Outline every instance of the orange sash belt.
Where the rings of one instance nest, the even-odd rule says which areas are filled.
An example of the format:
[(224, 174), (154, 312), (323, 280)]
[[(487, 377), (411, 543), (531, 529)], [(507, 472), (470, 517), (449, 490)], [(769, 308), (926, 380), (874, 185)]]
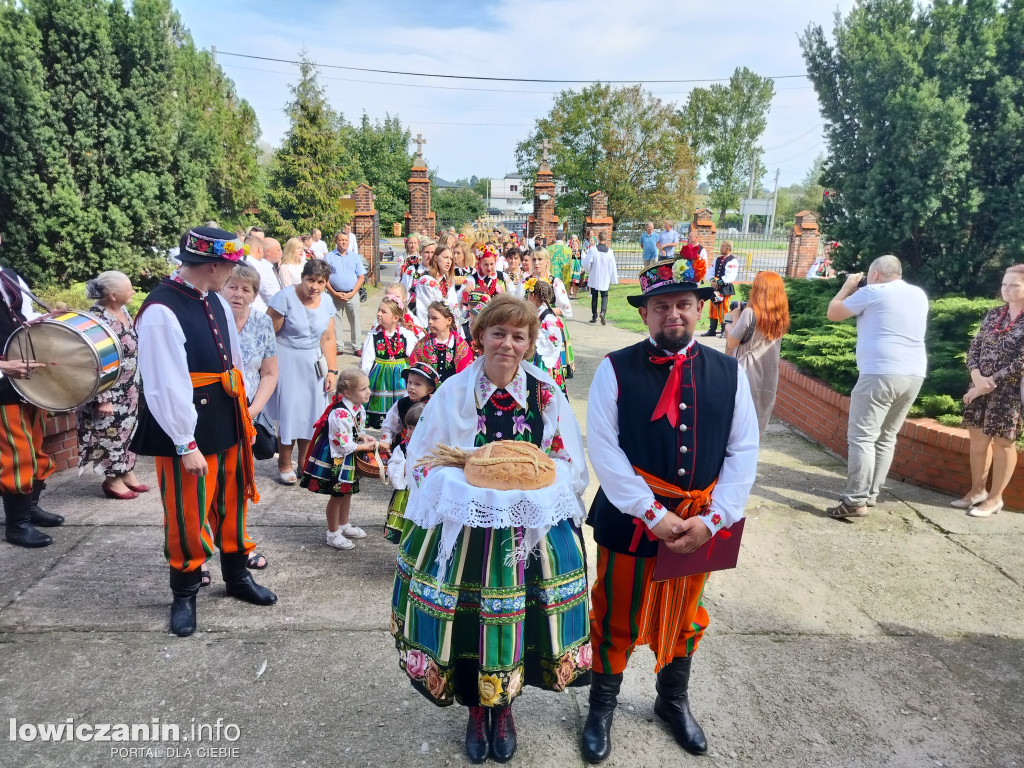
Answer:
[[(717, 479), (703, 490), (685, 491), (672, 484), (633, 465), (634, 472), (643, 479), (657, 496), (679, 500), (679, 504), (672, 511), (683, 519), (698, 515), (708, 508), (712, 491), (715, 486)], [(628, 552), (636, 551), (644, 535), (651, 541), (656, 541), (657, 537), (641, 518), (634, 518), (634, 533)]]
[(249, 412), (243, 374), (236, 368), (218, 374), (214, 373), (190, 373), (193, 388), (211, 385), (219, 382), (227, 393), (236, 399), (243, 429), (243, 436), (240, 447), (242, 466), (245, 483), (244, 496), (257, 504), (260, 498), (256, 488), (252, 442), (256, 434), (256, 430)]

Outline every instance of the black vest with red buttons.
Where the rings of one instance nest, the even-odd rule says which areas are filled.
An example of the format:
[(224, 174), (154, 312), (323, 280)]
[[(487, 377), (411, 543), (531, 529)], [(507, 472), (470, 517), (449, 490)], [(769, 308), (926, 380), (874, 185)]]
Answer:
[[(150, 306), (158, 304), (170, 310), (179, 322), (185, 339), (185, 350), (189, 373), (221, 373), (232, 368), (229, 325), (233, 320), (225, 311), (222, 302), (212, 293), (205, 298), (193, 288), (165, 278), (149, 295), (139, 311), (136, 322)], [(240, 441), (242, 433), (237, 402), (219, 383), (193, 388), (193, 401), (198, 417), (194, 435), (198, 448), (203, 455), (212, 455), (228, 449)], [(131, 449), (140, 455), (177, 456), (173, 442), (147, 408), (140, 409), (139, 425)]]
[[(736, 359), (695, 343), (688, 352), (682, 370), (678, 425), (673, 428), (664, 415), (652, 423), (651, 419), (672, 370), (672, 364), (655, 364), (651, 358), (665, 358), (669, 354), (659, 350), (648, 340), (608, 355), (618, 383), (617, 404), (619, 443), (631, 464), (686, 491), (706, 489), (717, 478), (723, 464), (734, 412), (738, 372)], [(587, 522), (593, 526), (596, 543), (614, 552), (649, 558), (656, 554), (657, 546), (646, 534), (637, 536), (636, 517), (619, 511), (600, 488), (590, 509)], [(656, 499), (673, 511), (680, 501), (656, 495)]]

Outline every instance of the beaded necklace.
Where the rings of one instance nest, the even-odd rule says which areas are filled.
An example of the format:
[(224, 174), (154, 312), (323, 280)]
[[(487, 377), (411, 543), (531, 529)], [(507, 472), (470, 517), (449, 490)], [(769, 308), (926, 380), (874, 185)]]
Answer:
[(1017, 316), (1004, 327), (1000, 327), (1001, 323), (1006, 320), (1009, 314), (1009, 306), (1007, 303), (1004, 307), (1000, 317), (996, 319), (995, 327), (992, 331), (996, 334), (1002, 334), (1008, 332), (1024, 314), (1024, 310), (1017, 314)]
[(394, 332), (394, 338), (395, 344), (393, 347), (391, 340), (387, 337), (387, 332), (382, 329), (382, 333), (384, 346), (386, 352), (390, 358), (394, 358), (404, 354), (405, 348), (405, 338), (397, 328)]
[(490, 398), (490, 404), (500, 413), (506, 413), (522, 407), (515, 401), (512, 395), (503, 389), (496, 389)]

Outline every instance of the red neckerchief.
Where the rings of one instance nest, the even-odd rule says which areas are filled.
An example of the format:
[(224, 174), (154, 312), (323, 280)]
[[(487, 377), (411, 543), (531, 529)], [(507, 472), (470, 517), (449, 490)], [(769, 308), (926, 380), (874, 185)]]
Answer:
[[(681, 394), (682, 368), (695, 357), (699, 348), (698, 344), (692, 343), (689, 349), (683, 354), (675, 354), (649, 355), (649, 361), (657, 365), (672, 365), (672, 370), (666, 383), (651, 419), (652, 423), (662, 416), (666, 417), (672, 427), (677, 427), (679, 418), (679, 406)], [(656, 348), (656, 352), (662, 352)]]

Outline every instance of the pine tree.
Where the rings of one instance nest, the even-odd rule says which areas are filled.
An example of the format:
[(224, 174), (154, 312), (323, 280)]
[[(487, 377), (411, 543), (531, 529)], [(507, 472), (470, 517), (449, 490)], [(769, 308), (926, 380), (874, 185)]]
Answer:
[(410, 133), (396, 116), (387, 115), (383, 121), (371, 122), (364, 112), (359, 126), (355, 128), (351, 147), (364, 174), (363, 180), (374, 188), (375, 202), (382, 228), (389, 229), (392, 224), (403, 221), (408, 202), (408, 179), (411, 173), (412, 155), (409, 150)]
[(339, 230), (348, 217), (340, 210), (339, 201), (343, 195), (350, 193), (361, 173), (351, 148), (351, 127), (346, 125), (342, 116), (334, 111), (328, 103), (323, 88), (319, 85), (314, 64), (303, 53), (300, 64), (300, 81), (290, 88), (294, 98), (287, 108), (291, 125), (280, 150), (276, 153), (272, 167), (269, 194), (271, 203), (284, 219), (299, 231), (309, 231), (317, 227), (327, 234)]

